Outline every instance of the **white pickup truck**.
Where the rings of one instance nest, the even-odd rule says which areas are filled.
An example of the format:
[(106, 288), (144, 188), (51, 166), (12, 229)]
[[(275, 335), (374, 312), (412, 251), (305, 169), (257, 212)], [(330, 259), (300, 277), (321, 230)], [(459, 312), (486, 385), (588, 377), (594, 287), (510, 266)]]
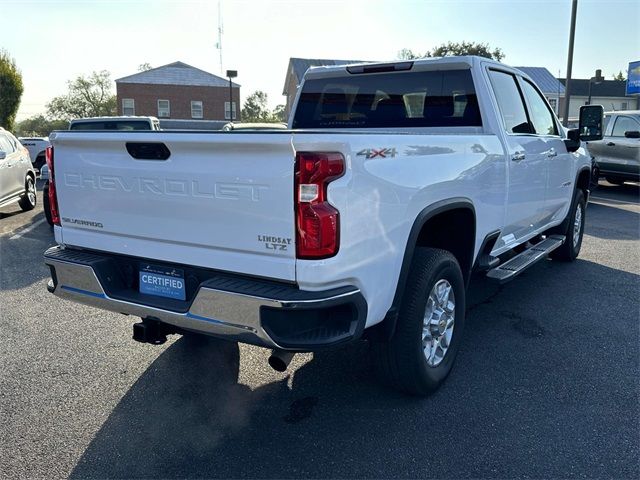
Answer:
[(40, 171), (45, 163), (45, 149), (51, 145), (47, 137), (18, 137), (19, 142), (28, 149), (33, 168)]
[(269, 363), (283, 371), (293, 353), (331, 347), (364, 337), (369, 339), (382, 371), (396, 388), (420, 396), (436, 389), (451, 370), (465, 325), (465, 293), (472, 272), (483, 271), (496, 281), (507, 281), (546, 255), (570, 262), (581, 248), (591, 164), (579, 142), (602, 137), (602, 106), (583, 107), (580, 129), (565, 132), (535, 84), (523, 72), (480, 57), (449, 57), (405, 62), (312, 68), (306, 73), (287, 130), (239, 133), (183, 132), (58, 132), (52, 135), (53, 148), (47, 153), (52, 175), (50, 194), (58, 245), (44, 254), (52, 276), (47, 289), (61, 298), (143, 318), (134, 325), (134, 340), (161, 344), (170, 333), (202, 333), (274, 349)]

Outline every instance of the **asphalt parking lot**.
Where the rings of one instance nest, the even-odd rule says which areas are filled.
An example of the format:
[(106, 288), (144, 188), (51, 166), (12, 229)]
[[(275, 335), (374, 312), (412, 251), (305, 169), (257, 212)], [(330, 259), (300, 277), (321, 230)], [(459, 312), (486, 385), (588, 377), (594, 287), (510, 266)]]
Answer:
[(34, 212), (22, 213), (17, 206), (0, 208), (0, 476), (8, 478), (106, 477), (327, 478), (452, 478), (487, 477), (640, 478), (640, 185), (611, 186), (603, 182), (588, 207), (586, 234), (579, 260), (569, 265), (545, 260), (502, 288), (478, 277), (471, 285), (466, 335), (453, 373), (439, 392), (426, 399), (407, 398), (380, 385), (371, 369), (367, 343), (362, 342), (330, 353), (298, 355), (287, 373), (278, 374), (267, 366), (267, 350), (206, 339), (174, 338), (159, 348), (131, 341), (132, 318), (66, 302), (46, 292), (47, 273), (41, 253), (54, 242), (40, 204)]

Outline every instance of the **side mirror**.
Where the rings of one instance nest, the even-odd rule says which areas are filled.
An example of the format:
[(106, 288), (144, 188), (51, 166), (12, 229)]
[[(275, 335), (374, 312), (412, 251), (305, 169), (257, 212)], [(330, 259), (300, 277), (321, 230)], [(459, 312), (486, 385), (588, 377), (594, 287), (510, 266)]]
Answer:
[(2, 151), (0, 151), (0, 160), (4, 160), (6, 157), (6, 152)]
[(567, 131), (567, 137), (564, 141), (568, 152), (574, 152), (578, 150), (581, 146), (580, 137), (580, 133), (579, 129), (571, 129)]
[(625, 133), (625, 137), (635, 139), (640, 138), (640, 131), (626, 131)]
[(592, 141), (601, 140), (603, 137), (603, 122), (604, 110), (601, 105), (586, 105), (580, 107), (579, 126), (580, 140), (585, 141)]

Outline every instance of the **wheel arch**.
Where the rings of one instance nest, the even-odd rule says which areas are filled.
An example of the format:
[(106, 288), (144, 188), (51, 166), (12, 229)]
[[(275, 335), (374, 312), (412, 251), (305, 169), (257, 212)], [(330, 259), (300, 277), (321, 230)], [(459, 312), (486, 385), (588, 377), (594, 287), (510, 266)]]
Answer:
[(585, 195), (585, 199), (588, 200), (589, 191), (591, 180), (591, 169), (588, 167), (584, 167), (577, 172), (575, 184), (577, 189), (578, 188), (582, 189)]
[[(476, 212), (472, 201), (465, 197), (456, 197), (437, 202), (423, 209), (416, 217), (409, 234), (404, 252), (403, 259), (392, 305), (382, 322), (370, 328), (369, 336), (378, 339), (389, 339), (395, 330), (399, 309), (404, 293), (413, 257), (417, 247), (428, 247), (439, 248), (449, 251), (456, 257), (461, 268), (465, 284), (469, 281), (473, 265), (473, 256), (475, 247), (476, 225)], [(436, 229), (446, 223), (447, 231), (443, 233)], [(469, 234), (455, 235), (461, 231)]]
[(575, 201), (577, 191), (582, 189), (585, 199), (585, 205), (588, 203), (589, 199), (590, 190), (589, 190), (591, 178), (591, 167), (585, 166), (577, 171), (571, 201), (566, 215), (562, 222), (548, 231), (551, 234), (559, 234), (564, 235), (569, 225), (571, 212), (571, 207)]

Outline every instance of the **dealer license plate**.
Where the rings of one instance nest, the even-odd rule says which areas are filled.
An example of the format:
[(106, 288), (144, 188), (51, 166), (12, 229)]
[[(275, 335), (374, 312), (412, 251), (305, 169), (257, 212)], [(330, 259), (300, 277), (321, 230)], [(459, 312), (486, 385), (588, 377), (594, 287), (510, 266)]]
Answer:
[(139, 289), (140, 293), (181, 300), (186, 300), (186, 293), (184, 277), (184, 272), (179, 269), (170, 268), (146, 264), (142, 264), (139, 273)]

